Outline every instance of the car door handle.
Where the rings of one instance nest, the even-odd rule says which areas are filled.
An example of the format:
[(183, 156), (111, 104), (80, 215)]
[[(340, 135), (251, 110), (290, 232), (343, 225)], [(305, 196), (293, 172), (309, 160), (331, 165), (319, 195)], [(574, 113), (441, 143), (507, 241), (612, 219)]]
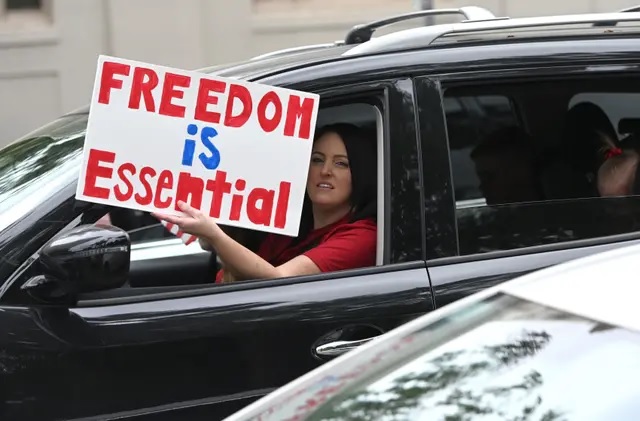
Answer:
[(337, 356), (341, 355), (358, 347), (374, 339), (376, 337), (371, 337), (365, 339), (350, 341), (336, 341), (321, 345), (317, 347), (315, 351), (317, 355), (324, 356)]

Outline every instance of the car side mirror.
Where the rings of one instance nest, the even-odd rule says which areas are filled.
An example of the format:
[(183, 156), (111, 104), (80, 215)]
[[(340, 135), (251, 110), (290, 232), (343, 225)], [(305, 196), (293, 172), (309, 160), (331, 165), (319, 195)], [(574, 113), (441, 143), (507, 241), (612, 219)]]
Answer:
[(131, 249), (129, 235), (123, 230), (113, 226), (91, 225), (81, 225), (50, 241), (42, 249), (36, 261), (39, 267), (38, 275), (31, 278), (20, 288), (38, 302), (49, 304), (74, 304), (80, 294), (122, 287), (128, 281)]

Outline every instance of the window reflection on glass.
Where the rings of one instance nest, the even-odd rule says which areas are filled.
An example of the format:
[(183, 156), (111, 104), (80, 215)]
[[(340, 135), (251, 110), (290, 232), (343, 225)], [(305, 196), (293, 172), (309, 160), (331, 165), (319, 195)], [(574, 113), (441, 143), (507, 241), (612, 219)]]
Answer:
[(636, 196), (622, 197), (590, 198), (500, 205), (489, 207), (473, 207), (458, 209), (456, 213), (458, 228), (460, 254), (464, 255), (522, 248), (595, 238), (603, 238), (640, 231), (640, 197)]
[(441, 324), (435, 334), (421, 337), (422, 347), (417, 353), (397, 359), (393, 364), (378, 369), (374, 374), (331, 399), (307, 419), (316, 420), (441, 420), (445, 421), (530, 420), (550, 421), (555, 420), (635, 420), (640, 407), (636, 394), (640, 386), (640, 367), (637, 356), (640, 349), (640, 338), (638, 334), (507, 296), (501, 296), (492, 303), (477, 303), (489, 312), (474, 319), (451, 320)]
[(640, 206), (640, 119), (637, 115), (640, 93), (637, 78), (623, 76), (590, 81), (582, 80), (510, 82), (446, 88), (443, 100), (449, 143), (459, 245), (457, 255), (470, 255), (594, 239), (608, 240), (612, 236), (638, 233), (640, 229), (638, 210)]
[(0, 230), (35, 207), (52, 193), (77, 179), (81, 161), (84, 138), (88, 115), (74, 115), (60, 119), (12, 143), (0, 150)]
[(447, 129), (451, 154), (456, 203), (460, 206), (465, 206), (467, 201), (473, 200), (484, 199), (479, 187), (479, 181), (469, 154), (477, 144), (495, 130), (502, 127), (517, 124), (517, 116), (508, 97), (499, 95), (482, 95), (476, 96), (464, 95), (462, 96), (444, 96), (443, 101), (447, 122)]

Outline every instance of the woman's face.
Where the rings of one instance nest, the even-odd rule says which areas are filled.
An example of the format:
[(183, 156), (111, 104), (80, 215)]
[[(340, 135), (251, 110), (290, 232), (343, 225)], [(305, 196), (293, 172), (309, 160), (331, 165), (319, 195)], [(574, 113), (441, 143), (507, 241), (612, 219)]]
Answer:
[(352, 189), (351, 180), (351, 173), (346, 148), (340, 136), (330, 131), (315, 141), (313, 148), (307, 184), (307, 192), (312, 203), (326, 208), (348, 207)]

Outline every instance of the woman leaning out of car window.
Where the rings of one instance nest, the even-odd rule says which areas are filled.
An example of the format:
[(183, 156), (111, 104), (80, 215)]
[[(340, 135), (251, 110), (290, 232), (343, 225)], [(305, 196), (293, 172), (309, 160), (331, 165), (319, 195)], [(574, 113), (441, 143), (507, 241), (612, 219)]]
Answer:
[(325, 126), (317, 131), (312, 151), (299, 237), (294, 238), (270, 233), (262, 242), (255, 253), (233, 239), (220, 228), (211, 217), (183, 202), (178, 204), (185, 216), (154, 214), (157, 218), (178, 225), (182, 231), (198, 236), (201, 242), (215, 250), (223, 265), (216, 277), (216, 283), (232, 280), (267, 279), (308, 275), (375, 265), (376, 249), (376, 160), (374, 139), (368, 139), (363, 130), (350, 124), (340, 123)]

